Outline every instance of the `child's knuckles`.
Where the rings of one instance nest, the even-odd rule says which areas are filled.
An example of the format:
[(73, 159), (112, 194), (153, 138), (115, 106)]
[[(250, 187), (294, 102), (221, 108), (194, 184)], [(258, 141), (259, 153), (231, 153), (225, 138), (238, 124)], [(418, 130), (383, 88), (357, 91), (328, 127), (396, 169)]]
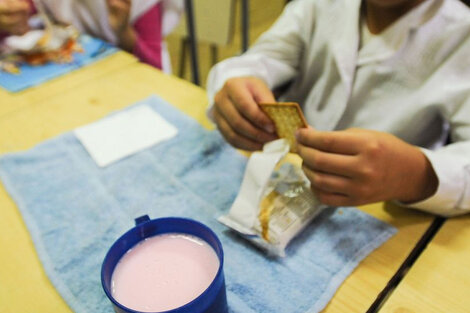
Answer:
[(358, 186), (354, 195), (354, 198), (356, 202), (360, 202), (367, 201), (367, 199), (372, 199), (375, 193), (375, 189), (372, 185), (368, 184), (362, 184)]
[(245, 123), (243, 119), (241, 118), (231, 118), (231, 126), (235, 129), (244, 129), (245, 127)]

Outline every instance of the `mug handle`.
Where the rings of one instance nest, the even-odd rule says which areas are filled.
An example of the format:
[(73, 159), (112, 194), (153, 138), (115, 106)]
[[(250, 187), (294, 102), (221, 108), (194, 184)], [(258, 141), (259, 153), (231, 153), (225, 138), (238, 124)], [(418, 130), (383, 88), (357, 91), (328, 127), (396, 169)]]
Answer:
[(141, 216), (135, 219), (135, 222), (136, 226), (137, 226), (150, 220), (150, 219), (148, 215), (144, 215), (142, 216)]

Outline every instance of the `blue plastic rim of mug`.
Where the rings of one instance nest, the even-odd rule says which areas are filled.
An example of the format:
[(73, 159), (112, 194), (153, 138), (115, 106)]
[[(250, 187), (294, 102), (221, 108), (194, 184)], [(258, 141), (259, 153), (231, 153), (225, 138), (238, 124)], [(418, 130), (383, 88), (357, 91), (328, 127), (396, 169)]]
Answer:
[(128, 308), (119, 303), (112, 295), (111, 290), (111, 283), (113, 271), (121, 258), (127, 251), (146, 238), (161, 234), (170, 233), (182, 233), (192, 235), (200, 238), (208, 243), (214, 250), (218, 256), (220, 265), (217, 273), (214, 279), (207, 289), (195, 299), (188, 303), (178, 308), (157, 313), (228, 313), (224, 275), (223, 272), (223, 262), (224, 256), (221, 242), (213, 231), (202, 223), (190, 219), (175, 217), (160, 218), (151, 220), (147, 215), (135, 219), (136, 226), (120, 237), (111, 247), (106, 255), (101, 268), (101, 280), (104, 291), (111, 302), (116, 313), (141, 313), (141, 312)]

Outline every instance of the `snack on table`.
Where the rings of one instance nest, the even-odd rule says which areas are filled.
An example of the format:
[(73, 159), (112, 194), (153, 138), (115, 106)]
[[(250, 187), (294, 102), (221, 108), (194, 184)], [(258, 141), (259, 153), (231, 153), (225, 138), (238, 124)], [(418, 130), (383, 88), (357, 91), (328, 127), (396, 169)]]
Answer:
[(31, 53), (23, 54), (22, 57), (23, 61), (31, 65), (41, 65), (50, 62), (62, 64), (69, 63), (73, 62), (73, 53), (78, 52), (83, 52), (82, 48), (77, 42), (75, 38), (69, 38), (65, 40), (61, 47), (55, 50), (44, 51), (40, 51)]
[(42, 65), (50, 62), (63, 64), (73, 62), (73, 53), (78, 52), (84, 52), (77, 40), (80, 33), (74, 27), (55, 25), (51, 29), (39, 30), (33, 30), (21, 36), (10, 36), (6, 38), (2, 52), (2, 65), (0, 69), (10, 73), (19, 73), (14, 69), (25, 63), (31, 65)]
[(20, 73), (20, 69), (19, 68), (15, 63), (15, 62), (10, 61), (0, 60), (0, 71), (3, 71), (12, 74), (18, 74)]
[(258, 217), (259, 223), (254, 227), (265, 241), (269, 244), (274, 246), (279, 245), (283, 247), (315, 217), (322, 209), (315, 197), (301, 169), (289, 163), (284, 163), (279, 170), (274, 172), (260, 201)]
[(262, 152), (256, 151), (249, 158), (240, 190), (228, 214), (223, 215), (218, 218), (219, 222), (229, 227), (254, 244), (264, 249), (270, 254), (277, 256), (285, 256), (285, 249), (289, 242), (303, 230), (325, 207), (319, 203), (310, 187), (310, 182), (299, 166), (291, 163), (284, 159), (290, 149), (286, 139), (278, 139), (264, 145)]
[(289, 142), (290, 146), (290, 152), (296, 152), (296, 144), (295, 133), (297, 129), (307, 127), (308, 125), (299, 105), (297, 103), (289, 102), (284, 103), (280, 102), (278, 103), (260, 103), (259, 106), (261, 107), (262, 111), (266, 113), (270, 119), (274, 122), (277, 134), (281, 138), (285, 138)]

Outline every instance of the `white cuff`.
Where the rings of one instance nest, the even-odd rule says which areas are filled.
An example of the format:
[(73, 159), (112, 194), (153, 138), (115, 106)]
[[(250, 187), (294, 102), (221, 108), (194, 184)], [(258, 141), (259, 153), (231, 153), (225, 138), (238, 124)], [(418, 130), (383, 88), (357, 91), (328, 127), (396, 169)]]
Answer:
[(411, 204), (407, 204), (406, 206), (419, 209), (443, 216), (452, 216), (464, 214), (470, 212), (470, 167), (469, 160), (461, 156), (448, 153), (441, 151), (433, 151), (422, 148), (421, 150), (426, 156), (430, 162), (438, 178), (438, 187), (434, 195), (422, 201)]

